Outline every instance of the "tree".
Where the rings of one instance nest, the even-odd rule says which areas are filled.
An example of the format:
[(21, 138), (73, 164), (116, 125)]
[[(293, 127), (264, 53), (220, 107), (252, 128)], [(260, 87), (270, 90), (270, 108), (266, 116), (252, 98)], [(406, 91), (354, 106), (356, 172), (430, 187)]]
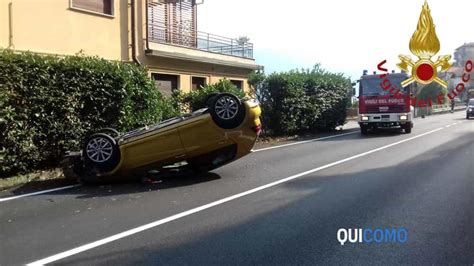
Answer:
[(246, 44), (250, 41), (250, 38), (246, 36), (240, 36), (237, 40), (238, 44), (242, 46)]
[(433, 83), (424, 86), (420, 88), (420, 92), (418, 93), (417, 98), (420, 99), (428, 101), (430, 98), (435, 103), (437, 103), (437, 98), (439, 94), (441, 94), (445, 95), (443, 102), (445, 103), (449, 102), (446, 100), (447, 96), (448, 90), (442, 87), (438, 84), (433, 82)]

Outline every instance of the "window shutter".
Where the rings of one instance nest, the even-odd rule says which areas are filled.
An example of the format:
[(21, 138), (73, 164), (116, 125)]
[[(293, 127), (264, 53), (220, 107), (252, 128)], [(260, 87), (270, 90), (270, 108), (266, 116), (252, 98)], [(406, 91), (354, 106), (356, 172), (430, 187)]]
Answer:
[(148, 7), (149, 17), (149, 27), (153, 30), (150, 30), (151, 34), (150, 38), (157, 41), (162, 41), (175, 44), (192, 47), (197, 47), (196, 30), (196, 6), (193, 0), (160, 0), (162, 1), (150, 2)]
[(109, 15), (113, 15), (113, 6), (112, 1), (114, 0), (72, 0), (72, 7), (83, 9), (99, 13), (107, 14)]
[(149, 38), (152, 40), (162, 42), (166, 42), (170, 41), (169, 31), (167, 26), (168, 24), (168, 5), (161, 1), (156, 2), (150, 2), (148, 8), (148, 20), (149, 34), (150, 34)]

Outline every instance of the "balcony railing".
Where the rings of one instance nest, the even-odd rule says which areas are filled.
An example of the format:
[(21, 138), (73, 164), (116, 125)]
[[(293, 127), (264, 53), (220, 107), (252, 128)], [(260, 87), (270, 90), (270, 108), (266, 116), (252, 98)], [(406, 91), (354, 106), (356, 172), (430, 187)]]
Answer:
[(159, 23), (154, 23), (149, 21), (148, 26), (149, 41), (152, 42), (176, 45), (205, 51), (215, 53), (235, 56), (253, 59), (253, 44), (248, 42), (243, 42), (236, 39), (228, 38), (199, 31), (195, 32), (191, 30), (184, 28), (175, 27), (175, 29), (171, 30), (163, 24)]

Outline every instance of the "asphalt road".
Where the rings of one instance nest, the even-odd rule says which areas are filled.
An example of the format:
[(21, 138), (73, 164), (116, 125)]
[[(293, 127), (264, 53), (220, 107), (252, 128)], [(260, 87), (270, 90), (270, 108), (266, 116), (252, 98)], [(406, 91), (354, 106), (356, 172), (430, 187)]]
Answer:
[[(161, 183), (153, 185), (130, 183), (93, 187), (77, 187), (50, 193), (0, 202), (0, 265), (14, 265), (34, 262), (41, 263), (97, 265), (122, 265), (126, 264), (177, 265), (319, 264), (474, 264), (474, 121), (466, 121), (462, 112), (417, 119), (412, 134), (400, 134), (390, 131), (363, 136), (354, 129), (350, 129), (342, 136), (258, 151), (238, 161), (203, 176), (178, 176), (164, 178)], [(407, 228), (409, 240), (405, 243), (346, 243), (342, 247), (336, 234), (340, 228)]]

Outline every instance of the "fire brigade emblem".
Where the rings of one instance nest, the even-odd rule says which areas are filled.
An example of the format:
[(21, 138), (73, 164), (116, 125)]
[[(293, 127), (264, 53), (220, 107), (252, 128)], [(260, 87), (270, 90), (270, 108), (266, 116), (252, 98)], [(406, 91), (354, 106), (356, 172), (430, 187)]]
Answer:
[(446, 55), (439, 56), (436, 62), (432, 61), (432, 57), (438, 53), (440, 49), (440, 42), (436, 34), (435, 28), (428, 4), (425, 0), (416, 30), (411, 38), (409, 46), (411, 52), (418, 57), (418, 61), (413, 61), (410, 56), (404, 55), (400, 55), (399, 57), (401, 61), (397, 66), (402, 70), (408, 72), (411, 67), (411, 74), (412, 74), (410, 78), (402, 82), (401, 86), (405, 87), (414, 82), (417, 82), (424, 85), (432, 83), (433, 81), (445, 88), (449, 87), (446, 81), (438, 77), (438, 68), (441, 71), (446, 71), (451, 67), (451, 63), (448, 63), (452, 56)]

